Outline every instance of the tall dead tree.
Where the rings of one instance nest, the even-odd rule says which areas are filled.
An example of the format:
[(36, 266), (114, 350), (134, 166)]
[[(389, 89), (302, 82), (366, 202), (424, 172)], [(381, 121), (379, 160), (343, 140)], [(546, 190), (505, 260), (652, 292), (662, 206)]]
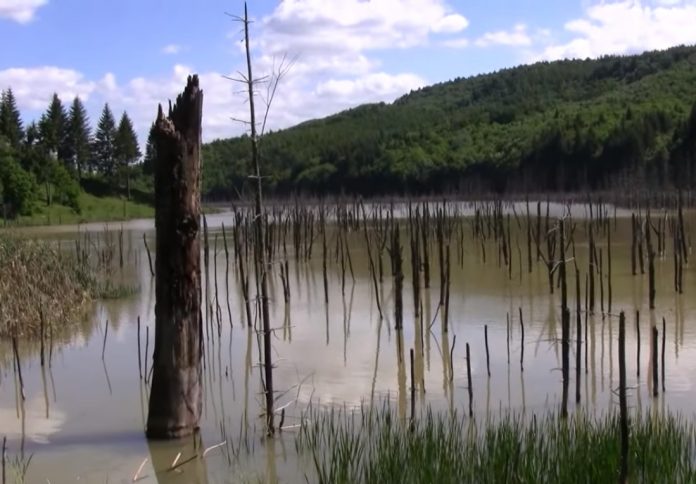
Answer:
[(160, 104), (154, 130), (157, 158), (155, 164), (156, 285), (155, 328), (155, 341), (153, 357), (153, 373), (146, 433), (149, 438), (179, 438), (190, 434), (197, 429), (202, 407), (201, 369), (202, 343), (200, 240), (201, 131), (203, 96), (196, 75), (189, 77), (184, 92), (178, 96), (175, 105), (170, 107), (166, 118)]
[[(270, 76), (254, 78), (251, 52), (248, 10), (245, 1), (243, 17), (232, 15), (233, 19), (243, 25), (243, 30), (246, 66), (246, 74), (240, 74), (240, 79), (228, 78), (244, 85), (247, 91), (250, 117), (244, 123), (249, 126), (252, 168), (253, 173), (250, 177), (255, 188), (254, 211), (254, 229), (255, 235), (254, 248), (257, 288), (260, 310), (261, 333), (263, 342), (263, 357), (261, 364), (263, 371), (262, 381), (265, 404), (266, 429), (268, 436), (275, 432), (274, 419), (274, 398), (272, 348), (272, 330), (270, 324), (268, 280), (269, 264), (267, 258), (270, 245), (267, 240), (266, 231), (267, 218), (263, 206), (260, 141), (264, 133), (270, 108), (280, 81), (291, 67), (292, 62), (286, 63), (286, 57), (283, 58), (277, 70)], [(256, 92), (260, 84), (265, 84), (267, 88), (266, 96), (262, 99), (265, 104), (265, 110), (259, 122), (256, 111)]]

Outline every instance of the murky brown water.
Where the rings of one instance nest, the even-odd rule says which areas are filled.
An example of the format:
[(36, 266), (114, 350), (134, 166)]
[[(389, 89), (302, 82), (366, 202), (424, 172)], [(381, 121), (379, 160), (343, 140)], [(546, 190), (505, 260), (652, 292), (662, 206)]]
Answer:
[[(427, 405), (444, 410), (468, 410), (465, 343), (471, 344), (474, 409), (477, 415), (495, 414), (501, 409), (531, 412), (557, 410), (561, 399), (560, 296), (549, 296), (547, 272), (542, 262), (535, 263), (531, 275), (526, 270), (526, 233), (519, 233), (512, 224), (513, 275), (499, 262), (495, 242), (487, 243), (487, 263), (483, 264), (480, 243), (471, 241), (471, 230), (465, 231), (463, 251), (452, 248), (452, 278), (449, 334), (443, 333), (440, 319), (437, 256), (432, 248), (431, 289), (424, 292), (422, 340), (420, 323), (414, 320), (410, 270), (408, 262), (404, 284), (404, 331), (393, 330), (393, 289), (387, 254), (384, 261), (385, 276), (380, 288), (386, 319), (379, 320), (362, 232), (349, 235), (355, 281), (348, 272), (343, 293), (339, 266), (334, 259), (335, 240), (329, 235), (329, 305), (324, 304), (321, 244), (316, 242), (311, 263), (290, 261), (291, 303), (285, 307), (279, 271), (274, 272), (271, 285), (274, 328), (275, 389), (287, 392), (279, 398), (278, 407), (287, 405), (285, 426), (295, 426), (307, 404), (353, 406), (391, 399), (404, 416), (409, 415), (410, 391), (408, 356), (414, 348), (418, 411)], [(229, 214), (210, 216), (211, 265), (217, 259), (218, 295), (221, 335), (217, 336), (217, 318), (207, 327), (204, 414), (200, 446), (207, 448), (226, 440), (227, 445), (209, 451), (206, 457), (167, 471), (180, 452), (179, 462), (194, 454), (192, 438), (180, 443), (149, 443), (143, 437), (148, 388), (139, 377), (136, 318), (141, 317), (141, 345), (144, 352), (146, 327), (149, 334), (148, 369), (154, 333), (154, 290), (141, 235), (154, 236), (151, 220), (124, 224), (126, 267), (114, 270), (114, 277), (141, 287), (136, 297), (96, 304), (92, 324), (86, 326), (70, 343), (54, 348), (51, 368), (40, 366), (36, 348), (21, 346), (26, 401), (21, 405), (9, 345), (0, 342), (0, 436), (7, 435), (10, 454), (33, 455), (26, 482), (131, 482), (142, 463), (141, 482), (303, 482), (311, 463), (295, 452), (293, 428), (289, 428), (273, 441), (262, 440), (260, 379), (257, 338), (243, 324), (245, 317), (234, 262), (230, 260), (229, 298), (232, 321), (228, 318), (225, 256), (220, 235), (214, 255), (214, 240), (221, 223), (234, 224)], [(580, 407), (603, 411), (616, 404), (618, 312), (628, 313), (627, 370), (631, 406), (662, 412), (668, 409), (691, 415), (696, 391), (692, 384), (696, 366), (696, 305), (693, 263), (684, 270), (684, 295), (674, 294), (671, 251), (656, 261), (657, 287), (656, 311), (648, 311), (648, 276), (630, 275), (630, 219), (617, 210), (616, 229), (612, 234), (612, 312), (602, 317), (598, 290), (596, 313), (588, 318), (588, 368), (582, 360)], [(649, 380), (649, 327), (666, 319), (666, 392), (653, 399)], [(76, 236), (76, 227), (31, 229), (33, 236), (59, 239), (69, 245)], [(583, 230), (579, 228), (576, 235), (578, 263), (584, 276), (587, 266), (587, 245)], [(637, 377), (635, 311), (641, 311), (641, 377)], [(575, 344), (571, 343), (570, 408), (575, 408)], [(491, 377), (487, 376), (483, 325), (488, 325)], [(519, 307), (525, 324), (524, 371), (520, 366), (521, 344)], [(569, 271), (569, 301), (574, 309), (574, 271)], [(507, 316), (511, 317), (510, 363), (507, 354)], [(80, 231), (104, 231), (105, 224), (82, 226)], [(110, 325), (102, 360), (105, 321)], [(587, 209), (576, 206), (573, 216), (582, 217)], [(606, 238), (596, 240), (606, 256)], [(215, 291), (212, 283), (209, 298), (215, 307)], [(406, 246), (403, 259), (411, 257)]]

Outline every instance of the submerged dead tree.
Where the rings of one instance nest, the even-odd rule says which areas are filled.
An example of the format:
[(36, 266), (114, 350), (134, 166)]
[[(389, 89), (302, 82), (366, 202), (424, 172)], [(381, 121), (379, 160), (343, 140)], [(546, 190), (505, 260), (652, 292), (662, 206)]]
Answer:
[[(240, 79), (227, 78), (242, 84), (246, 90), (250, 116), (248, 121), (241, 121), (249, 127), (249, 137), (251, 152), (251, 168), (253, 172), (250, 177), (253, 181), (254, 189), (254, 256), (258, 304), (260, 311), (260, 333), (262, 337), (263, 346), (261, 363), (262, 373), (262, 382), (265, 404), (266, 431), (269, 436), (275, 433), (274, 416), (274, 404), (275, 400), (273, 380), (272, 341), (272, 331), (270, 322), (268, 276), (273, 244), (270, 238), (271, 233), (267, 233), (268, 218), (263, 205), (260, 141), (264, 134), (270, 108), (281, 80), (291, 67), (292, 62), (286, 63), (284, 57), (274, 75), (258, 78), (254, 78), (251, 51), (251, 44), (249, 28), (251, 21), (248, 16), (247, 2), (244, 3), (244, 17), (232, 16), (232, 18), (243, 25), (243, 38), (246, 66), (246, 73), (240, 73)], [(267, 91), (262, 98), (265, 108), (261, 116), (257, 118), (256, 105), (257, 90), (265, 83)], [(307, 258), (311, 257), (311, 244), (308, 249)]]
[(201, 367), (202, 343), (200, 241), (201, 131), (203, 96), (197, 76), (191, 76), (166, 118), (160, 105), (154, 130), (157, 157), (155, 167), (156, 284), (155, 327), (155, 341), (153, 357), (153, 373), (146, 433), (149, 438), (179, 438), (190, 434), (197, 429), (202, 407)]

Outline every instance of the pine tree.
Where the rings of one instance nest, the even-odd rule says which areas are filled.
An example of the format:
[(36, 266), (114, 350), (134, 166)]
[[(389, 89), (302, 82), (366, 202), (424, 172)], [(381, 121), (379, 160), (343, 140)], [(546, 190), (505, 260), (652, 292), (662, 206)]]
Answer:
[(67, 152), (68, 116), (66, 111), (58, 95), (54, 93), (50, 104), (47, 110), (41, 117), (39, 124), (39, 128), (41, 144), (45, 151), (60, 160), (65, 160)]
[(130, 197), (130, 176), (131, 166), (138, 161), (141, 155), (136, 134), (131, 120), (125, 111), (120, 120), (116, 135), (115, 144), (116, 160), (118, 164), (118, 169), (121, 181), (125, 181), (128, 199)]
[(91, 153), (90, 145), (91, 139), (91, 132), (86, 111), (79, 97), (76, 97), (71, 106), (68, 123), (67, 161), (70, 169), (77, 173), (78, 180), (80, 180), (84, 171), (89, 169)]
[(113, 179), (116, 171), (115, 142), (117, 132), (113, 115), (108, 104), (105, 104), (100, 118), (92, 145), (93, 170), (109, 179)]
[(19, 149), (24, 138), (24, 133), (20, 114), (16, 104), (15, 97), (10, 87), (5, 91), (3, 91), (0, 97), (0, 136), (4, 136), (7, 140), (12, 148), (16, 150)]
[(154, 122), (151, 126), (148, 136), (146, 147), (146, 151), (143, 162), (142, 166), (142, 170), (145, 175), (152, 175), (154, 172), (154, 165), (156, 158), (156, 148), (154, 136), (155, 126)]

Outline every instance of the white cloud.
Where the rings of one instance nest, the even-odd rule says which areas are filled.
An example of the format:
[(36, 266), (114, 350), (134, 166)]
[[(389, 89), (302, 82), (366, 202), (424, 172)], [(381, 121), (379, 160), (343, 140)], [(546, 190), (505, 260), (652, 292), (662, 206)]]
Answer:
[(528, 35), (526, 25), (522, 24), (516, 24), (512, 30), (508, 31), (504, 30), (486, 33), (480, 37), (475, 41), (475, 45), (481, 47), (485, 47), (493, 45), (514, 46), (530, 46), (532, 43), (532, 38)]
[(37, 10), (48, 2), (48, 0), (0, 0), (0, 18), (8, 18), (16, 22), (24, 24), (33, 20), (36, 10)]
[[(410, 72), (385, 72), (378, 57), (377, 50), (425, 45), (434, 39), (438, 43), (462, 32), (468, 25), (467, 19), (447, 5), (446, 0), (348, 0), (334, 3), (327, 9), (325, 0), (282, 0), (270, 14), (252, 24), (252, 32), (255, 76), (259, 78), (273, 71), (274, 59), (285, 53), (295, 60), (292, 68), (281, 84), (269, 116), (269, 129), (281, 129), (312, 118), (325, 116), (367, 102), (389, 101), (426, 84), (426, 80)], [(24, 75), (16, 75), (6, 84), (36, 95), (19, 98), (21, 109), (44, 110), (53, 91), (57, 91), (65, 101), (70, 97), (60, 93), (79, 93), (83, 98), (90, 97), (87, 105), (94, 124), (104, 102), (108, 102), (118, 116), (123, 109), (129, 112), (142, 143), (156, 114), (157, 105), (174, 98), (183, 88), (188, 74), (195, 71), (195, 66), (174, 65), (170, 72), (159, 76), (119, 79), (111, 72), (88, 81), (78, 72), (66, 69), (59, 71), (70, 76), (42, 76), (43, 67), (27, 69)], [(232, 66), (229, 72), (209, 71), (199, 73), (204, 96), (203, 134), (205, 140), (241, 134), (247, 128), (231, 118), (248, 119), (248, 105), (241, 85), (224, 78), (223, 74), (235, 77), (238, 70), (245, 70), (242, 65)], [(39, 90), (25, 79), (44, 78)], [(235, 26), (234, 41), (239, 42), (239, 29)], [(164, 50), (173, 51), (175, 46), (167, 46)], [(0, 72), (0, 87), (3, 80)]]
[(565, 24), (565, 30), (570, 33), (572, 38), (566, 42), (548, 45), (538, 57), (544, 59), (577, 58), (596, 57), (607, 54), (623, 54), (655, 49), (661, 49), (680, 44), (690, 44), (696, 42), (696, 3), (692, 0), (623, 0), (617, 1), (594, 3), (586, 8), (583, 17), (572, 20)]
[(460, 32), (468, 26), (468, 19), (451, 9), (443, 0), (348, 0), (332, 3), (331, 8), (327, 8), (325, 0), (283, 0), (271, 14), (262, 20), (263, 36), (259, 43), (262, 50), (271, 54), (286, 51), (308, 53), (345, 52), (350, 51), (359, 52), (377, 49), (413, 47), (427, 43), (430, 34), (451, 34)]
[(1, 88), (11, 87), (20, 107), (29, 110), (40, 110), (45, 108), (54, 92), (58, 94), (64, 101), (70, 101), (77, 95), (86, 101), (94, 91), (97, 85), (93, 82), (85, 79), (83, 75), (78, 71), (51, 66), (44, 66), (35, 68), (11, 68), (0, 71), (0, 84)]
[(409, 74), (390, 75), (385, 73), (372, 73), (359, 78), (325, 81), (316, 86), (315, 92), (318, 96), (329, 99), (342, 100), (347, 103), (351, 103), (353, 99), (360, 99), (364, 102), (392, 100), (405, 92), (421, 87), (427, 82), (417, 75)]
[(165, 54), (172, 55), (178, 54), (182, 49), (181, 45), (175, 44), (169, 44), (162, 48), (162, 52)]
[[(26, 122), (38, 117), (47, 107), (52, 95), (56, 91), (66, 105), (77, 95), (85, 102), (94, 126), (106, 101), (118, 118), (125, 109), (132, 119), (141, 143), (145, 141), (148, 130), (156, 115), (158, 103), (165, 105), (183, 90), (188, 75), (196, 72), (194, 68), (176, 64), (168, 74), (152, 78), (138, 77), (119, 82), (112, 72), (95, 81), (86, 80), (78, 71), (50, 67), (0, 70), (0, 87), (12, 87)], [(358, 74), (336, 78), (328, 77), (321, 80), (295, 73), (294, 68), (281, 84), (269, 115), (268, 129), (284, 128), (309, 119), (325, 116), (367, 102), (390, 101), (411, 90), (425, 85), (426, 81), (418, 76), (406, 73), (394, 75), (366, 70)], [(232, 119), (248, 119), (248, 103), (240, 85), (225, 78), (221, 72), (210, 71), (198, 73), (204, 94), (203, 134), (205, 140), (238, 135), (244, 132), (245, 126)], [(257, 109), (263, 109), (263, 100), (260, 96)], [(257, 62), (257, 68), (265, 67), (264, 62)], [(267, 69), (258, 69), (259, 73), (271, 71)], [(236, 75), (231, 72), (223, 74), (230, 76)]]

